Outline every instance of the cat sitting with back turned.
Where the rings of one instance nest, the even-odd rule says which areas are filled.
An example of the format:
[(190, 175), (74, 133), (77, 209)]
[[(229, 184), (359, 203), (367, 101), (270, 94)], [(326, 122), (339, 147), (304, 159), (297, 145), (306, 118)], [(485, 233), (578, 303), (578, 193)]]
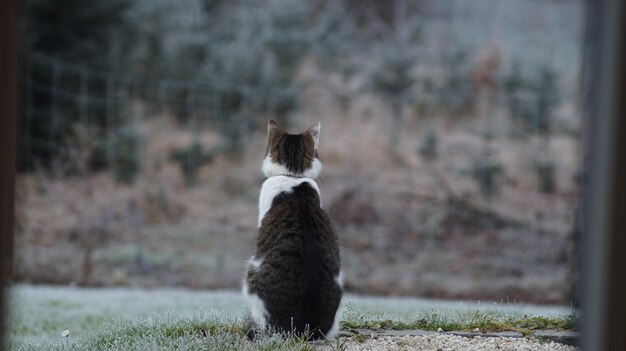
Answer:
[(256, 237), (256, 251), (248, 262), (242, 289), (250, 308), (247, 324), (249, 337), (253, 338), (256, 333), (266, 329), (272, 332), (290, 333), (315, 339), (324, 337), (333, 338), (338, 331), (340, 317), (338, 311), (343, 292), (338, 241), (337, 235), (327, 215), (321, 208), (320, 191), (315, 179), (322, 169), (317, 152), (319, 143), (320, 127), (319, 123), (300, 134), (288, 134), (274, 121), (269, 121), (267, 146), (262, 168), (266, 179), (262, 186), (259, 201), (258, 231)]

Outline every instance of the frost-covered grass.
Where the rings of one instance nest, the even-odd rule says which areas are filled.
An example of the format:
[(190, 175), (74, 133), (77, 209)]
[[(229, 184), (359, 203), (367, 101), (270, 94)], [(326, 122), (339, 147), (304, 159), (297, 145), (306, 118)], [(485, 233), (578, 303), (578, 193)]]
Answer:
[(382, 329), (405, 330), (420, 329), (434, 331), (472, 331), (477, 329), (483, 332), (516, 331), (526, 334), (530, 334), (535, 330), (555, 329), (560, 330), (577, 330), (578, 313), (573, 310), (569, 313), (556, 316), (547, 316), (543, 315), (531, 316), (525, 314), (509, 313), (497, 309), (485, 310), (476, 309), (463, 312), (450, 313), (424, 312), (406, 319), (388, 317), (383, 314), (378, 314), (370, 312), (352, 312), (344, 315), (342, 326), (346, 330), (359, 329), (371, 329), (375, 330)]
[(244, 310), (243, 301), (237, 293), (230, 291), (201, 292), (181, 289), (165, 289), (151, 290), (120, 288), (94, 289), (90, 288), (46, 287), (30, 286), (16, 286), (11, 291), (11, 334), (15, 342), (38, 342), (58, 339), (62, 330), (69, 330), (72, 336), (84, 335), (115, 319), (119, 322), (126, 319), (131, 320), (142, 317), (154, 317), (163, 316), (173, 313), (179, 314), (207, 312), (214, 316), (224, 316), (230, 319), (234, 316), (242, 316)]
[[(195, 291), (180, 289), (164, 289), (150, 290), (119, 288), (93, 289), (62, 287), (42, 287), (19, 285), (11, 289), (11, 326), (10, 333), (13, 349), (35, 350), (155, 350), (162, 349), (197, 350), (201, 349), (298, 350), (313, 347), (297, 338), (264, 337), (253, 343), (247, 343), (243, 327), (245, 305), (240, 293), (233, 291)], [(347, 295), (343, 302), (344, 317), (342, 325), (344, 329), (359, 328), (384, 328), (395, 329), (418, 328), (435, 330), (440, 327), (445, 330), (475, 328), (496, 330), (505, 329), (530, 329), (552, 327), (570, 329), (576, 323), (569, 308), (525, 305), (514, 303), (456, 302), (407, 298), (388, 298)], [(67, 339), (60, 335), (65, 329), (70, 333)]]

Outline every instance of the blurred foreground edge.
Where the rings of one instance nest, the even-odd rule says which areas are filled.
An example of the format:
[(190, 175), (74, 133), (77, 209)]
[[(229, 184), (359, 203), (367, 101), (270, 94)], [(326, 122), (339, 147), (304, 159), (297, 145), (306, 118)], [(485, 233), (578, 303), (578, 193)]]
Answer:
[(623, 331), (623, 324), (626, 313), (626, 251), (626, 136), (626, 93), (626, 79), (624, 66), (626, 5), (623, 0), (587, 0), (587, 29), (585, 41), (585, 83), (587, 139), (587, 153), (585, 161), (584, 218), (584, 235), (582, 239), (583, 270), (582, 287), (583, 307), (582, 330), (583, 334), (582, 349), (586, 351), (605, 350), (626, 350), (626, 335)]
[(16, 129), (19, 85), (18, 80), (18, 0), (1, 0), (0, 5), (0, 151), (0, 233), (1, 237), (0, 250), (0, 349), (6, 349), (7, 322), (5, 318), (7, 305), (5, 291), (8, 280), (12, 256), (14, 227), (14, 209), (16, 150)]

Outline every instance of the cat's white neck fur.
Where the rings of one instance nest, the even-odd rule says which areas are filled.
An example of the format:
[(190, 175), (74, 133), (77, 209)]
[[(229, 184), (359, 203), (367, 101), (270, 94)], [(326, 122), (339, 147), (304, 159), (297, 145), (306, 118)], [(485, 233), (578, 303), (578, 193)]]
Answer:
[[(283, 192), (290, 193), (296, 187), (303, 183), (309, 183), (317, 192), (320, 196), (320, 191), (316, 182), (310, 178), (301, 178), (279, 175), (275, 176), (271, 176), (263, 183), (259, 199), (259, 209), (258, 226), (259, 228), (265, 215), (270, 209), (273, 201), (276, 196)], [(321, 205), (321, 195), (320, 197), (320, 207)]]
[(316, 158), (314, 160), (312, 166), (301, 174), (292, 174), (285, 166), (272, 162), (271, 156), (267, 155), (264, 160), (262, 166), (262, 171), (267, 178), (282, 175), (286, 175), (291, 174), (295, 176), (300, 176), (306, 178), (315, 179), (319, 174), (321, 172), (322, 166), (321, 162)]

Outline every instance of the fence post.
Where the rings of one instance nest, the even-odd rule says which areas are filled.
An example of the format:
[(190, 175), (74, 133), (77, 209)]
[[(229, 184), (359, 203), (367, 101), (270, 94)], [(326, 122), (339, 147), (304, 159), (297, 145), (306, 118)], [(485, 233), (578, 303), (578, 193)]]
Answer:
[(88, 102), (88, 78), (87, 71), (83, 66), (80, 70), (80, 85), (79, 90), (80, 88), (79, 103), (79, 112), (80, 128), (86, 128), (87, 124)]
[(115, 167), (114, 142), (114, 138), (116, 138), (114, 127), (115, 112), (113, 109), (113, 105), (115, 89), (115, 83), (112, 78), (108, 77), (106, 81), (106, 118), (107, 152), (107, 160), (109, 165), (113, 170)]
[(61, 66), (59, 62), (55, 61), (52, 66), (52, 96), (51, 117), (52, 119), (50, 127), (48, 143), (47, 148), (53, 151), (53, 147), (56, 146), (56, 142), (57, 129), (60, 122), (59, 107), (59, 95), (61, 72)]
[(8, 283), (13, 252), (14, 222), (15, 173), (16, 163), (16, 136), (18, 105), (18, 92), (20, 88), (18, 77), (18, 24), (17, 20), (19, 9), (18, 1), (12, 0), (0, 1), (0, 48), (4, 51), (0, 58), (0, 110), (0, 223), (0, 349), (6, 349), (6, 343), (5, 339), (7, 335), (5, 288)]
[(626, 57), (625, 32), (626, 6), (622, 0), (600, 0), (587, 2), (586, 70), (586, 80), (587, 121), (591, 127), (588, 137), (588, 153), (585, 164), (586, 179), (583, 209), (585, 223), (583, 243), (584, 252), (583, 289), (583, 335), (582, 346), (585, 351), (626, 350), (626, 334), (623, 330), (623, 322), (626, 315), (626, 305), (623, 300), (626, 295), (626, 276), (623, 271), (626, 266), (626, 217), (623, 212), (626, 207), (626, 141), (626, 122), (624, 118), (626, 103), (624, 96), (626, 89), (626, 66), (624, 62)]

